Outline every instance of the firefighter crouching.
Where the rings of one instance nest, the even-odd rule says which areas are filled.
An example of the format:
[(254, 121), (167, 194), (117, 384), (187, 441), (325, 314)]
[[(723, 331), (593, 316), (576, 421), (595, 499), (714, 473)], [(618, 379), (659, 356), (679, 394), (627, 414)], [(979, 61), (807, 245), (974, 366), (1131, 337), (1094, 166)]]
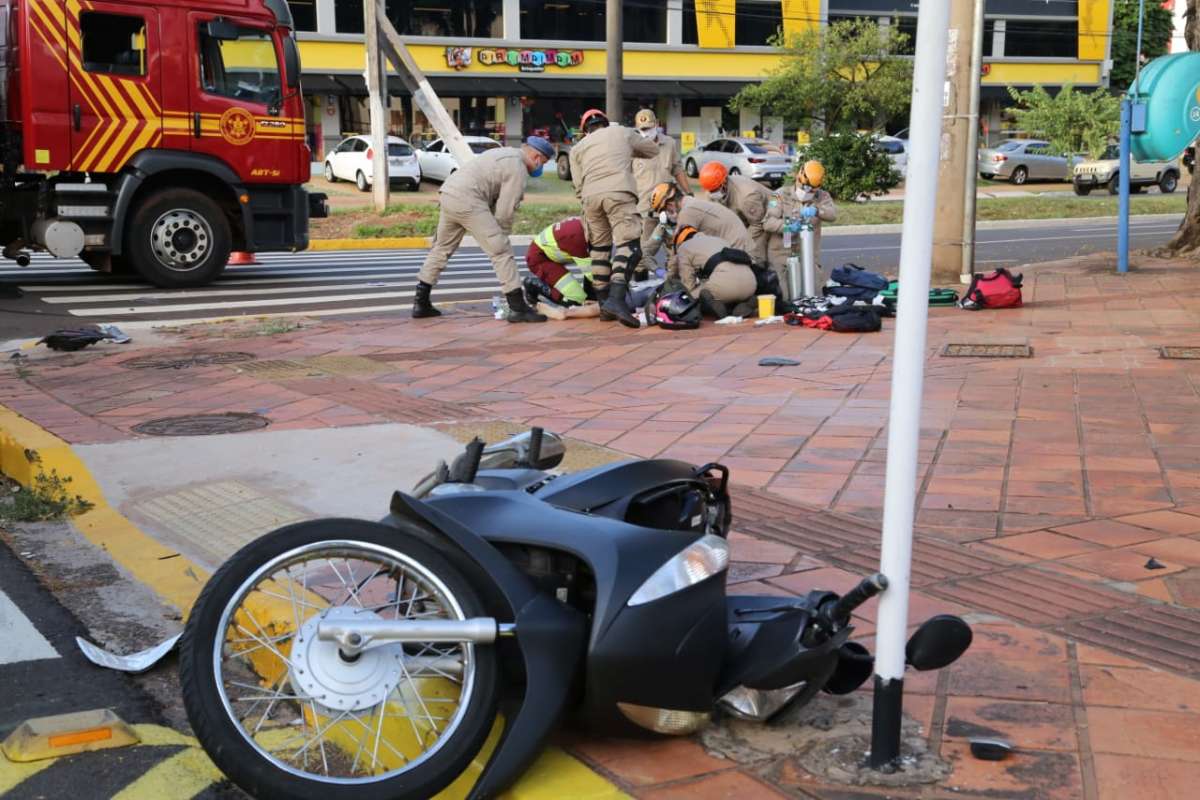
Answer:
[(699, 171), (700, 184), (709, 195), (709, 199), (724, 206), (735, 213), (746, 227), (753, 243), (750, 255), (757, 262), (767, 261), (767, 245), (768, 235), (764, 229), (763, 224), (769, 204), (774, 195), (772, 191), (757, 181), (741, 175), (730, 175), (725, 165), (719, 162), (708, 162)]
[(539, 177), (545, 163), (554, 157), (554, 148), (542, 137), (530, 136), (521, 148), (495, 148), (478, 155), (447, 178), (439, 192), (440, 211), (435, 239), (419, 273), (412, 314), (414, 318), (437, 317), (442, 313), (431, 304), (430, 296), (432, 288), (465, 235), (469, 233), (488, 256), (501, 283), (510, 311), (509, 322), (545, 322), (546, 317), (535, 312), (525, 302), (515, 259), (509, 238), (515, 214), (525, 193), (527, 176)]
[(640, 264), (635, 266), (639, 278), (649, 275), (657, 268), (656, 256), (662, 245), (662, 240), (653, 235), (658, 222), (657, 213), (653, 211), (651, 201), (654, 187), (661, 183), (675, 181), (683, 194), (691, 195), (690, 182), (682, 165), (679, 150), (674, 138), (665, 135), (659, 130), (657, 118), (653, 110), (644, 107), (635, 116), (635, 126), (640, 134), (656, 144), (659, 153), (653, 158), (633, 160), (633, 165), (638, 197), (638, 211), (642, 218), (641, 250), (642, 256)]
[(583, 216), (590, 240), (593, 282), (603, 320), (618, 320), (627, 327), (638, 328), (639, 323), (629, 310), (627, 300), (629, 275), (641, 260), (641, 243), (642, 223), (637, 211), (638, 195), (632, 167), (634, 159), (647, 159), (658, 156), (658, 145), (630, 128), (611, 126), (603, 112), (592, 108), (582, 115), (580, 129), (584, 136), (581, 142), (573, 147), (569, 155), (572, 180), (583, 210)]
[(739, 316), (752, 316), (755, 312), (758, 281), (750, 264), (750, 258), (745, 252), (728, 246), (723, 240), (700, 232), (689, 226), (680, 226), (674, 234), (672, 245), (675, 252), (667, 280), (677, 279), (689, 293), (699, 298), (704, 311), (719, 319), (732, 314)]
[(800, 233), (802, 221), (807, 219), (814, 227), (814, 268), (818, 287), (824, 285), (829, 275), (820, 265), (821, 223), (836, 221), (837, 211), (831, 195), (821, 187), (826, 172), (819, 161), (809, 160), (798, 170), (794, 187), (783, 187), (774, 194), (762, 226), (768, 234), (768, 262), (777, 275), (785, 296), (791, 299), (799, 296), (802, 287), (791, 287), (788, 283), (787, 258), (800, 255)]
[[(524, 282), (525, 299), (531, 307), (536, 307), (539, 297), (544, 297), (557, 304), (567, 306), (582, 305), (585, 301), (596, 298), (588, 271), (591, 267), (587, 235), (581, 217), (569, 217), (542, 230), (528, 247), (525, 256), (527, 266), (531, 274)], [(584, 273), (582, 282), (569, 270), (572, 265)]]
[(662, 183), (653, 188), (651, 199), (651, 209), (660, 216), (660, 222), (668, 233), (663, 239), (669, 241), (669, 232), (687, 227), (695, 228), (699, 232), (726, 242), (729, 246), (748, 252), (753, 249), (753, 242), (745, 226), (735, 213), (713, 201), (683, 195), (675, 183)]

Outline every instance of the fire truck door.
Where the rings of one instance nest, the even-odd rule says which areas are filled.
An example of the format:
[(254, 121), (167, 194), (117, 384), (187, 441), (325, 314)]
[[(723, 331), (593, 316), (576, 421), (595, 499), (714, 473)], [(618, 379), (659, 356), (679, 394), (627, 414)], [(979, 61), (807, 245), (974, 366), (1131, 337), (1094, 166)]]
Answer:
[(191, 59), (193, 69), (191, 104), (192, 151), (209, 154), (227, 163), (247, 183), (279, 184), (297, 182), (296, 143), (304, 141), (304, 120), (291, 118), (284, 112), (286, 88), (282, 78), (280, 43), (273, 30), (262, 23), (215, 17), (212, 13), (194, 12), (189, 15), (193, 27), (192, 40), (198, 57)]
[(139, 150), (160, 145), (162, 136), (161, 77), (158, 13), (154, 8), (128, 3), (67, 0), (66, 5), (70, 79), (71, 169), (86, 172), (116, 172)]

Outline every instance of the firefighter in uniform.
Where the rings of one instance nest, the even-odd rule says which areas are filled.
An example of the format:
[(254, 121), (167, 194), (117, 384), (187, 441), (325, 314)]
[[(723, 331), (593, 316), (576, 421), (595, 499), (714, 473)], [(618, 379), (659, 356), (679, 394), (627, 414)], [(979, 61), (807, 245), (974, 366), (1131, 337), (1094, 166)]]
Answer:
[(722, 239), (699, 232), (691, 226), (680, 225), (672, 240), (675, 253), (668, 277), (678, 279), (689, 292), (700, 299), (702, 307), (706, 312), (719, 319), (732, 313), (739, 316), (751, 316), (756, 306), (757, 279), (750, 265), (742, 262), (748, 259), (745, 253), (731, 249)]
[(641, 222), (637, 213), (637, 194), (633, 171), (633, 159), (651, 159), (659, 154), (658, 145), (629, 128), (611, 125), (603, 112), (593, 108), (582, 115), (580, 128), (585, 137), (570, 152), (570, 170), (577, 197), (581, 202), (585, 224), (589, 236), (594, 288), (600, 301), (601, 319), (615, 319), (630, 328), (640, 327), (627, 305), (628, 280), (632, 271), (641, 260)]
[(658, 155), (651, 159), (638, 159), (632, 163), (638, 191), (638, 211), (643, 221), (641, 241), (642, 257), (637, 273), (647, 275), (657, 267), (656, 256), (662, 245), (662, 240), (653, 236), (658, 220), (651, 207), (651, 196), (655, 186), (664, 182), (675, 181), (684, 194), (691, 195), (691, 188), (686, 172), (683, 168), (677, 143), (672, 137), (664, 135), (658, 128), (658, 121), (653, 110), (645, 108), (638, 112), (635, 118), (635, 126), (641, 135), (655, 142), (658, 148)]
[(830, 194), (821, 187), (825, 173), (824, 167), (818, 160), (806, 161), (797, 174), (794, 188), (784, 187), (774, 194), (769, 204), (763, 226), (768, 235), (768, 262), (777, 275), (786, 298), (795, 298), (801, 291), (800, 287), (791, 287), (788, 283), (787, 259), (795, 252), (799, 253), (799, 239), (802, 220), (809, 220), (813, 226), (815, 271), (818, 286), (823, 286), (828, 278), (820, 263), (821, 223), (837, 220), (837, 209)]
[[(587, 235), (581, 217), (569, 217), (542, 230), (528, 248), (525, 255), (526, 263), (531, 275), (524, 280), (525, 297), (528, 304), (535, 308), (539, 297), (545, 297), (555, 303), (568, 306), (581, 305), (587, 300), (595, 298), (590, 276), (591, 262)], [(568, 267), (574, 266), (583, 272), (583, 281), (578, 280)]]
[(554, 156), (553, 146), (543, 137), (530, 136), (521, 148), (494, 148), (476, 156), (446, 179), (439, 192), (440, 212), (434, 243), (421, 268), (414, 298), (413, 318), (438, 317), (442, 313), (431, 304), (430, 292), (466, 233), (472, 235), (482, 250), (488, 254), (502, 286), (510, 311), (509, 322), (544, 322), (546, 317), (538, 314), (525, 303), (514, 254), (509, 239), (515, 214), (523, 197), (528, 176), (540, 177), (544, 165)]
[(691, 226), (700, 232), (724, 241), (728, 246), (750, 253), (754, 244), (746, 227), (736, 213), (717, 203), (691, 196), (683, 196), (674, 183), (661, 183), (652, 190), (651, 209), (660, 216), (660, 225), (664, 214), (666, 219), (664, 239), (668, 236), (671, 229), (677, 230)]
[(709, 162), (702, 167), (699, 173), (699, 182), (711, 199), (735, 212), (745, 225), (754, 244), (750, 254), (756, 261), (763, 262), (767, 260), (767, 235), (763, 228), (763, 223), (770, 200), (775, 196), (772, 191), (757, 181), (741, 175), (730, 175), (725, 165), (719, 162)]

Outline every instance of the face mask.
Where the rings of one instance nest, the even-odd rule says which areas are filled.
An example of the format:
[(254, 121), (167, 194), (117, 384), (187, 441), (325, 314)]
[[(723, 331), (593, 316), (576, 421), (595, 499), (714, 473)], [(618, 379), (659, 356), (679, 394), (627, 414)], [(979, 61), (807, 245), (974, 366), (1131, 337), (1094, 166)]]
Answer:
[(808, 187), (798, 185), (795, 189), (795, 194), (798, 199), (802, 201), (806, 201), (811, 200), (814, 194), (813, 190)]
[(720, 203), (724, 203), (727, 194), (726, 190), (723, 189), (710, 193), (710, 199), (715, 202)]
[(530, 177), (537, 178), (542, 176), (544, 168), (544, 164), (539, 164), (535, 170), (529, 173)]
[(638, 130), (641, 136), (647, 139), (653, 139), (656, 133), (656, 129), (650, 128), (652, 129)]

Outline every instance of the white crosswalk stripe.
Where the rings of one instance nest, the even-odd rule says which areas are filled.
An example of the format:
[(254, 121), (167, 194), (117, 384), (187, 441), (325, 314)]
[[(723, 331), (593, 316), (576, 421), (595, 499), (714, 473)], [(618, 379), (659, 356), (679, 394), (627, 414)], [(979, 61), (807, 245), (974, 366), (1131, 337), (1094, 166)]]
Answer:
[(0, 589), (0, 665), (28, 661), (58, 658), (59, 654), (4, 591)]
[[(330, 316), (399, 311), (410, 308), (425, 250), (386, 251), (370, 250), (257, 255), (258, 264), (228, 268), (219, 280), (208, 286), (185, 290), (162, 290), (131, 277), (99, 274), (78, 261), (61, 261), (38, 255), (28, 267), (0, 266), (0, 284), (16, 285), (49, 313), (79, 317), (81, 324), (105, 320), (133, 330), (164, 323), (174, 324), (215, 321), (244, 316)], [(477, 250), (464, 250), (454, 255), (434, 293), (435, 303), (487, 300), (501, 291), (487, 255)]]

